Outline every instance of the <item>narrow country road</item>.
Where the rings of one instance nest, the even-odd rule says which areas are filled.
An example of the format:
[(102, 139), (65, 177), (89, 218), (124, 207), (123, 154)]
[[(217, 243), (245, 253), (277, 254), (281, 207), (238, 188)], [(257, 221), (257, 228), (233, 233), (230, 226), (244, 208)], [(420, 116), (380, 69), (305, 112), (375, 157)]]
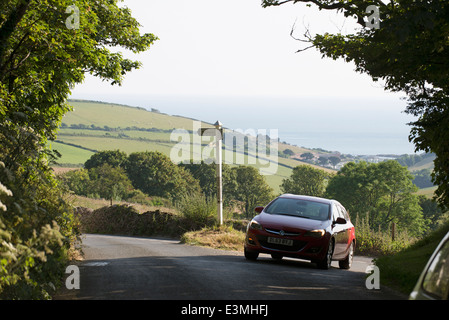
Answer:
[(247, 261), (242, 253), (226, 251), (180, 244), (177, 240), (99, 235), (83, 235), (84, 261), (77, 263), (79, 269), (80, 288), (71, 290), (63, 289), (54, 299), (59, 300), (200, 300), (288, 300), (333, 299), (356, 300), (383, 299), (402, 299), (407, 298), (382, 286), (378, 289), (368, 290), (365, 285), (365, 271), (371, 262), (369, 258), (355, 256), (353, 267), (349, 270), (338, 269), (336, 261), (330, 270), (318, 270), (314, 264), (302, 260), (286, 259), (277, 262), (267, 255), (261, 255), (256, 262)]

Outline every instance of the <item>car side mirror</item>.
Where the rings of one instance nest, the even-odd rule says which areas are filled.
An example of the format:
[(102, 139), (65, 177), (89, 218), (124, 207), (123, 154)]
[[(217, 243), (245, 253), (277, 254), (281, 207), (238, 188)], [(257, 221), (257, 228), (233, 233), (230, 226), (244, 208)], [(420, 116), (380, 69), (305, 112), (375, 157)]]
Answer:
[(335, 224), (345, 224), (347, 223), (346, 219), (342, 218), (343, 217), (338, 217), (334, 223)]
[(254, 209), (256, 213), (261, 213), (263, 211), (264, 207), (260, 206), (259, 206)]

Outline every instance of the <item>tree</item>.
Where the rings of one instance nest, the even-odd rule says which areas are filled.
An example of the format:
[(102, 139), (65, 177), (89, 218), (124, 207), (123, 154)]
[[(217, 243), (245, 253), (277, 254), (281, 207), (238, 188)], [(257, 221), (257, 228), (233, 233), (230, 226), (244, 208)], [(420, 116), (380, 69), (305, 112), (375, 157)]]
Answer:
[(328, 158), (329, 162), (331, 163), (334, 168), (335, 168), (337, 164), (341, 162), (340, 158), (335, 156), (332, 156)]
[[(416, 151), (434, 152), (436, 156), (433, 180), (438, 186), (436, 196), (440, 204), (448, 206), (449, 202), (449, 123), (449, 85), (447, 80), (449, 76), (449, 44), (447, 40), (449, 35), (449, 2), (436, 0), (422, 1), (409, 0), (373, 1), (379, 12), (379, 20), (373, 12), (366, 13), (369, 4), (363, 0), (288, 0), (282, 1), (264, 0), (261, 6), (266, 7), (298, 2), (317, 5), (321, 9), (341, 11), (346, 17), (354, 17), (362, 28), (356, 30), (354, 34), (345, 35), (328, 33), (311, 35), (310, 30), (306, 30), (303, 38), (298, 40), (309, 45), (297, 51), (313, 48), (319, 49), (323, 57), (340, 58), (355, 64), (357, 72), (368, 74), (375, 81), (382, 80), (385, 89), (394, 92), (404, 92), (408, 98), (408, 105), (405, 111), (420, 118), (413, 123), (409, 139), (414, 142)], [(381, 23), (378, 29), (371, 21), (367, 21), (367, 15)]]
[(104, 151), (101, 151), (94, 154), (85, 162), (84, 167), (88, 169), (99, 167), (105, 164), (109, 164), (111, 166), (116, 168), (118, 167), (125, 168), (128, 156), (126, 153), (119, 150), (108, 150)]
[(421, 169), (423, 170), (415, 171), (412, 173), (414, 177), (413, 183), (420, 189), (425, 188), (433, 187), (434, 185), (431, 180), (431, 174), (432, 170), (430, 169)]
[(76, 195), (87, 196), (91, 193), (91, 183), (89, 175), (89, 171), (86, 169), (81, 169), (77, 170), (72, 170), (65, 173), (57, 177), (65, 187)]
[(102, 164), (104, 165), (87, 169), (72, 170), (58, 176), (58, 179), (65, 188), (78, 195), (94, 198), (100, 197), (111, 201), (111, 206), (113, 200), (118, 201), (123, 200), (131, 202), (143, 203), (147, 202), (147, 196), (139, 190), (134, 189), (131, 182), (127, 176), (125, 170), (119, 167), (114, 167), (106, 163)]
[(179, 166), (189, 171), (195, 179), (197, 179), (201, 188), (202, 192), (208, 200), (213, 197), (217, 195), (216, 174), (216, 169), (215, 164), (207, 164), (202, 161), (199, 163), (195, 163), (194, 164), (192, 160), (191, 163), (187, 164), (180, 162)]
[(151, 196), (158, 196), (168, 198), (175, 200), (184, 196), (200, 192), (200, 187), (198, 182), (189, 172), (173, 163), (169, 157), (157, 151), (155, 152), (139, 152), (131, 153), (128, 158), (127, 173), (134, 187)]
[(283, 153), (283, 154), (287, 156), (291, 156), (295, 155), (295, 152), (288, 148), (284, 150)]
[(291, 175), (289, 179), (283, 179), (281, 186), (281, 190), (285, 193), (289, 193), (303, 195), (322, 197), (325, 191), (325, 181), (328, 176), (325, 171), (318, 169), (312, 167), (308, 165), (302, 165), (294, 168)]
[(318, 159), (318, 163), (323, 166), (324, 166), (329, 163), (329, 159), (326, 157), (320, 156)]
[(260, 174), (258, 169), (250, 166), (239, 166), (231, 168), (235, 173), (237, 183), (236, 188), (234, 191), (234, 198), (242, 202), (243, 203), (242, 208), (247, 218), (249, 217), (255, 207), (265, 205), (272, 200), (273, 194), (273, 190), (266, 182), (264, 177)]
[(48, 299), (50, 288), (47, 283), (58, 283), (64, 271), (67, 249), (77, 232), (70, 207), (66, 202), (49, 165), (58, 156), (58, 152), (51, 152), (47, 146), (48, 141), (54, 140), (63, 116), (70, 108), (66, 100), (74, 86), (83, 81), (86, 72), (120, 85), (126, 73), (141, 66), (139, 62), (124, 58), (120, 52), (111, 52), (110, 47), (120, 47), (128, 49), (136, 53), (146, 51), (157, 38), (151, 34), (140, 35), (139, 24), (132, 16), (128, 8), (118, 8), (116, 0), (49, 0), (45, 1), (17, 0), (2, 0), (0, 19), (0, 162), (0, 182), (11, 194), (0, 202), (8, 211), (0, 216), (0, 240), (3, 244), (0, 248), (0, 298), (13, 299)]
[(352, 162), (345, 165), (335, 176), (331, 178), (326, 189), (326, 196), (330, 198), (334, 198), (342, 203), (350, 213), (352, 219), (354, 219), (359, 215), (363, 217), (368, 214), (370, 226), (373, 228), (381, 227), (386, 228), (389, 223), (395, 222), (399, 227), (407, 230), (414, 235), (420, 235), (425, 230), (424, 219), (422, 215), (422, 211), (419, 205), (418, 198), (414, 193), (418, 188), (412, 184), (413, 177), (409, 172), (406, 167), (402, 167), (398, 162), (392, 160), (374, 164), (369, 164), (365, 162), (355, 163)]
[(308, 152), (306, 153), (301, 154), (301, 158), (305, 160), (305, 161), (310, 160), (312, 160), (314, 157), (313, 153)]
[[(71, 17), (66, 12), (68, 7), (73, 5), (73, 1), (63, 0), (50, 0), (43, 3), (27, 0), (21, 1), (7, 0), (2, 3), (2, 15), (0, 19), (0, 92), (1, 101), (0, 118), (11, 122), (2, 123), (2, 131), (16, 135), (20, 134), (18, 128), (32, 128), (36, 140), (42, 144), (54, 138), (62, 117), (70, 108), (67, 103), (67, 98), (75, 84), (83, 82), (85, 71), (115, 84), (121, 84), (126, 73), (141, 66), (139, 62), (123, 58), (122, 53), (109, 51), (109, 47), (123, 47), (136, 53), (147, 50), (157, 38), (151, 34), (139, 35), (139, 23), (133, 18), (128, 8), (119, 8), (116, 0), (111, 1), (101, 0), (97, 1), (87, 0), (76, 2), (79, 12), (79, 29), (69, 29), (64, 22)], [(12, 139), (5, 139), (5, 147), (15, 150)]]
[(438, 229), (437, 228), (442, 224), (440, 223), (444, 220), (444, 216), (443, 212), (435, 200), (431, 199), (428, 198), (420, 194), (419, 199), (419, 203), (422, 209), (424, 218), (427, 219), (429, 228), (432, 230)]
[[(216, 163), (207, 164), (203, 161), (198, 164), (190, 163), (188, 164), (180, 163), (179, 166), (189, 171), (196, 180), (198, 180), (201, 190), (205, 196), (207, 200), (209, 200), (217, 196), (217, 188), (216, 167)], [(222, 186), (223, 202), (225, 206), (230, 204), (233, 199), (234, 192), (236, 188), (237, 184), (236, 180), (235, 171), (231, 169), (230, 165), (222, 164)]]
[(123, 168), (114, 167), (106, 163), (103, 165), (89, 169), (90, 185), (90, 192), (96, 194), (100, 197), (109, 200), (112, 206), (112, 200), (119, 200), (126, 199), (133, 189), (132, 185)]

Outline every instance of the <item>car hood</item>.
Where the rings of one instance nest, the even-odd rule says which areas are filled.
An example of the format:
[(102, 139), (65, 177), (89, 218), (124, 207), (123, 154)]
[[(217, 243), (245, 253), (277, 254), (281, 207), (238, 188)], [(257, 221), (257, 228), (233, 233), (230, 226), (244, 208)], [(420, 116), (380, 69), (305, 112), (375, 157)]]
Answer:
[(284, 215), (274, 214), (270, 214), (262, 212), (261, 214), (257, 215), (254, 219), (258, 222), (265, 228), (281, 229), (285, 231), (294, 229), (303, 230), (325, 229), (329, 225), (329, 221), (322, 221), (304, 218)]

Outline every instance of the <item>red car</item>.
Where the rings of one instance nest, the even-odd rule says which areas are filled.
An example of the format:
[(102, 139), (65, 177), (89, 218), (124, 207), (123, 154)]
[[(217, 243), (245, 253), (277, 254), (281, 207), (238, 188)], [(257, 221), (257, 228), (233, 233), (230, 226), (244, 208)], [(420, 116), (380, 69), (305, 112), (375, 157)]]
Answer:
[(287, 194), (283, 194), (264, 207), (258, 207), (254, 210), (259, 214), (251, 220), (247, 228), (244, 250), (245, 257), (250, 260), (256, 260), (260, 253), (271, 254), (272, 258), (277, 259), (284, 257), (290, 257), (309, 260), (315, 263), (322, 269), (329, 269), (333, 259), (339, 261), (340, 268), (347, 269), (351, 268), (356, 240), (355, 235), (355, 229), (345, 209), (338, 201), (315, 197)]

